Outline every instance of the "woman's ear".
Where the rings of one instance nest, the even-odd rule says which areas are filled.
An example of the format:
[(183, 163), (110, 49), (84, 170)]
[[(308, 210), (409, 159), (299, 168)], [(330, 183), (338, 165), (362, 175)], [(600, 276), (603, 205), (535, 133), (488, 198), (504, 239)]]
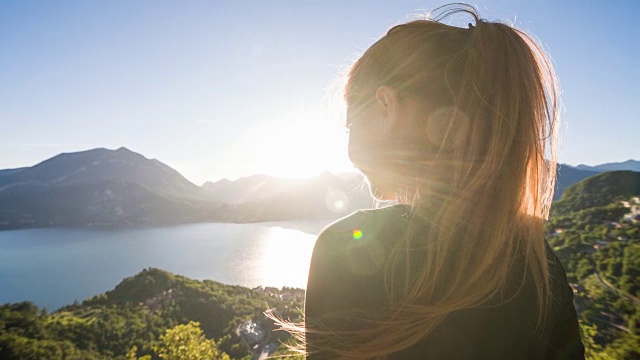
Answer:
[(376, 102), (379, 113), (380, 125), (380, 134), (386, 135), (395, 127), (398, 122), (399, 112), (399, 99), (397, 91), (389, 86), (383, 85), (376, 90)]

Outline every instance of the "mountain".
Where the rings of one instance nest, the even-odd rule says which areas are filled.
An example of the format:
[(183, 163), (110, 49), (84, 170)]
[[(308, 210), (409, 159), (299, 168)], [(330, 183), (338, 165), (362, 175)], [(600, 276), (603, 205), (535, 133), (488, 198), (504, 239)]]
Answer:
[(112, 226), (135, 225), (164, 225), (180, 223), (209, 221), (242, 222), (313, 219), (336, 219), (360, 208), (371, 207), (373, 201), (363, 184), (362, 177), (356, 174), (339, 176), (325, 173), (310, 179), (283, 179), (262, 175), (253, 176), (233, 181), (224, 180), (199, 187), (190, 182), (175, 170), (155, 159), (149, 159), (126, 148), (114, 150), (99, 148), (86, 151), (60, 154), (31, 167), (0, 170), (0, 229), (51, 226)]
[(168, 224), (202, 220), (212, 211), (213, 201), (207, 200), (203, 190), (186, 179), (176, 171), (157, 160), (150, 159), (124, 148), (113, 150), (100, 148), (81, 152), (61, 154), (28, 168), (5, 170), (0, 173), (0, 228), (51, 226), (103, 226), (145, 224)]
[(360, 175), (354, 174), (334, 175), (327, 172), (310, 179), (284, 179), (263, 175), (256, 175), (234, 181), (223, 180), (198, 187), (170, 167), (155, 159), (149, 159), (126, 148), (114, 150), (99, 148), (86, 151), (60, 154), (31, 167), (0, 170), (0, 229), (52, 226), (98, 226), (165, 225), (181, 223), (211, 221), (234, 222), (252, 222), (285, 220), (336, 219), (363, 207), (371, 207), (373, 201)]
[(554, 204), (557, 213), (575, 212), (596, 207), (603, 207), (619, 199), (626, 199), (631, 197), (640, 195), (640, 172), (628, 171), (614, 171), (599, 174), (585, 179), (572, 185), (565, 190), (560, 200)]
[(232, 205), (252, 201), (262, 200), (285, 192), (304, 183), (308, 179), (288, 179), (275, 177), (267, 175), (254, 175), (245, 177), (232, 181), (225, 179), (215, 182), (207, 182), (202, 185), (202, 189), (213, 198), (221, 202)]
[(559, 163), (557, 175), (557, 183), (556, 190), (554, 194), (554, 201), (560, 199), (565, 189), (574, 184), (582, 180), (603, 172), (614, 171), (621, 171), (626, 170), (640, 172), (640, 161), (632, 160), (628, 160), (624, 162), (614, 163), (609, 163), (593, 166), (582, 165), (574, 166)]
[(355, 174), (351, 176), (341, 176), (332, 174), (328, 172), (324, 172), (276, 194), (248, 199), (244, 202), (234, 206), (235, 212), (238, 216), (236, 220), (240, 222), (320, 219), (336, 219), (359, 209), (372, 208), (374, 204), (374, 200), (370, 194), (362, 176)]
[(255, 175), (231, 181), (225, 179), (214, 183), (205, 183), (202, 188), (216, 200), (227, 203), (226, 210), (227, 217), (223, 217), (226, 221), (243, 222), (277, 221), (284, 220), (336, 219), (359, 209), (372, 207), (374, 201), (361, 175), (353, 173), (335, 175), (325, 172), (307, 179), (286, 179), (263, 175)]
[(0, 170), (0, 182), (2, 181), (1, 179), (8, 176), (12, 175), (21, 171), (27, 169), (27, 167), (22, 167), (24, 168), (6, 169), (4, 169)]
[(557, 179), (556, 188), (554, 194), (554, 201), (559, 200), (562, 196), (563, 192), (569, 187), (574, 184), (582, 180), (600, 173), (599, 171), (585, 170), (574, 167), (569, 165), (563, 164), (559, 164), (557, 171)]
[(562, 200), (564, 201), (581, 197), (588, 197), (591, 199), (601, 199), (594, 202), (601, 202), (594, 206), (603, 206), (619, 197), (626, 197), (640, 195), (640, 172), (630, 171), (612, 171), (593, 176), (573, 185), (565, 191)]
[(610, 171), (628, 170), (640, 172), (640, 161), (630, 159), (624, 162), (608, 163), (603, 164), (594, 166), (583, 165), (583, 164), (576, 166), (577, 169), (584, 170), (601, 172)]
[(187, 180), (175, 170), (155, 159), (151, 160), (126, 148), (122, 147), (116, 150), (111, 150), (100, 148), (78, 152), (60, 154), (29, 168), (3, 170), (9, 173), (4, 176), (0, 176), (0, 192), (10, 187), (58, 187), (109, 181), (116, 179), (123, 182), (143, 184), (150, 189), (170, 195), (201, 197), (201, 189)]
[[(171, 167), (123, 147), (115, 150), (101, 148), (78, 152), (60, 154), (31, 167), (0, 170), (0, 229), (51, 226), (112, 226), (135, 225), (167, 225), (179, 223), (210, 221), (235, 222), (252, 222), (290, 220), (336, 219), (361, 208), (371, 208), (375, 203), (362, 176), (356, 173), (333, 174), (326, 172), (308, 179), (286, 179), (263, 175), (255, 175), (233, 181), (225, 180), (205, 183), (202, 187), (196, 186)], [(623, 163), (601, 165), (591, 169), (561, 165), (558, 170), (558, 183), (554, 199), (558, 201), (566, 188), (579, 181), (599, 173), (604, 166), (632, 167), (639, 162), (632, 160)]]
[[(346, 193), (351, 200), (347, 210), (356, 210), (362, 208), (370, 208), (374, 201), (370, 195), (364, 177), (357, 173), (353, 172), (334, 175), (326, 173), (310, 179), (286, 179), (263, 175), (255, 175), (232, 181), (225, 179), (215, 182), (207, 182), (202, 187), (211, 197), (221, 202), (246, 208), (248, 204), (264, 207), (280, 208), (285, 200), (293, 201), (293, 203), (308, 202), (306, 206), (311, 207), (317, 205), (326, 206), (317, 198), (315, 202), (309, 201), (308, 197), (316, 197), (320, 194), (332, 193), (329, 189), (338, 189)], [(554, 200), (559, 200), (564, 190), (570, 186), (584, 179), (598, 174), (603, 171), (582, 169), (561, 163), (558, 167), (556, 190), (554, 194)], [(300, 214), (296, 213), (296, 217)]]

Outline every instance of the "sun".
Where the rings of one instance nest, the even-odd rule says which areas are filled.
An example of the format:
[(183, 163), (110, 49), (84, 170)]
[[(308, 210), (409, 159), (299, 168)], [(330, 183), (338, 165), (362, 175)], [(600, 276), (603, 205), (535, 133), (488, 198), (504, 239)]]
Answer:
[(245, 133), (245, 137), (241, 143), (246, 147), (245, 151), (247, 159), (254, 172), (281, 177), (294, 178), (302, 178), (312, 176), (326, 170), (337, 172), (342, 171), (348, 171), (351, 167), (346, 154), (348, 137), (344, 130), (339, 128), (335, 121), (324, 121), (320, 119), (308, 119), (304, 120), (292, 119), (288, 116), (256, 123)]

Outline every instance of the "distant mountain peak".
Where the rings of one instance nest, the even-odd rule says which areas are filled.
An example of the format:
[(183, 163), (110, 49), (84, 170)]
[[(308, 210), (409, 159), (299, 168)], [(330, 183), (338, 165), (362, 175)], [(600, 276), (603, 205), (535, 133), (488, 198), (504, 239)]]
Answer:
[(131, 153), (140, 155), (142, 155), (131, 150), (126, 147), (122, 146), (115, 150), (115, 152), (120, 153), (127, 153), (131, 154)]
[(635, 171), (640, 171), (640, 161), (630, 159), (623, 162), (614, 162), (608, 163), (592, 166), (581, 164), (575, 167), (578, 169), (601, 172), (612, 171), (622, 171), (626, 170)]
[(90, 224), (124, 222), (148, 222), (163, 217), (172, 221), (180, 219), (202, 217), (196, 209), (201, 206), (210, 206), (204, 191), (186, 179), (175, 170), (159, 161), (149, 159), (124, 147), (114, 150), (98, 148), (77, 152), (60, 154), (31, 167), (14, 170), (10, 169), (0, 171), (0, 202), (3, 206), (0, 210), (0, 223), (18, 226), (41, 226), (45, 224), (67, 225), (72, 224)]

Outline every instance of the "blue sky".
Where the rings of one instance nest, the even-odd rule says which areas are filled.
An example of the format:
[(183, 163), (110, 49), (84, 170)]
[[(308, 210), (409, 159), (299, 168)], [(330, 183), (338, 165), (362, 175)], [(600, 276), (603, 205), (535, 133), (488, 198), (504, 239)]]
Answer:
[[(407, 20), (408, 15), (437, 7), (445, 1), (119, 1), (34, 1), (4, 0), (0, 4), (0, 169), (29, 166), (59, 153), (105, 147), (114, 149), (123, 146), (169, 164), (198, 185), (205, 181), (264, 173), (286, 176), (308, 176), (323, 170), (342, 171), (350, 168), (346, 155), (346, 135), (339, 109), (331, 102), (339, 72), (394, 24)], [(640, 24), (640, 1), (551, 1), (490, 0), (473, 2), (484, 18), (506, 20), (540, 38), (551, 54), (563, 89), (564, 117), (560, 161), (575, 165), (640, 159), (640, 130), (637, 107), (640, 100)]]

